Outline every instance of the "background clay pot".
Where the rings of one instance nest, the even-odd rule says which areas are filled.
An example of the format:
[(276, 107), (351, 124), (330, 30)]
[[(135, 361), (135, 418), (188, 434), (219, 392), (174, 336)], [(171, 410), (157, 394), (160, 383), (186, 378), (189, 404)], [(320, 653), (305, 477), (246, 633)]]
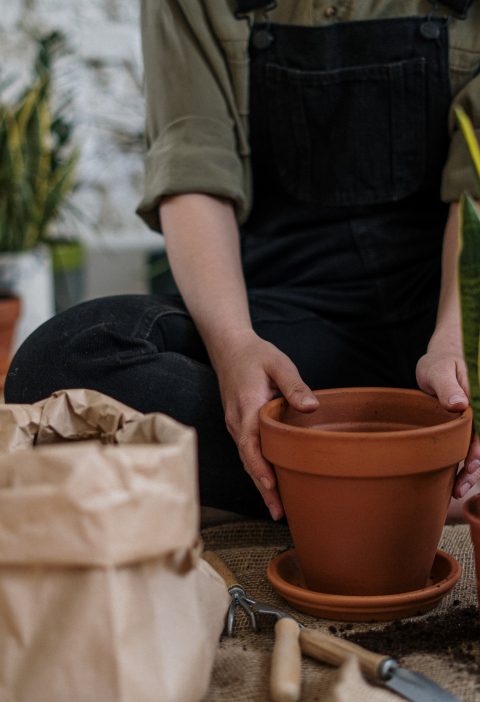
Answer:
[(466, 519), (470, 526), (470, 532), (474, 550), (476, 567), (477, 583), (477, 589), (479, 604), (480, 608), (480, 493), (470, 498), (464, 505), (464, 514)]
[(3, 389), (5, 378), (11, 358), (11, 354), (16, 324), (20, 314), (21, 303), (18, 297), (10, 295), (0, 292), (0, 393)]
[(387, 388), (352, 388), (316, 391), (321, 406), (314, 413), (306, 414), (295, 411), (281, 398), (268, 402), (260, 411), (260, 429), (263, 455), (275, 466), (280, 490), (296, 552), (307, 586), (318, 592), (352, 595), (387, 595), (423, 588), (427, 583), (446, 515), (458, 462), (464, 458), (468, 449), (471, 431), (471, 411), (451, 413), (443, 409), (436, 399), (419, 391)]

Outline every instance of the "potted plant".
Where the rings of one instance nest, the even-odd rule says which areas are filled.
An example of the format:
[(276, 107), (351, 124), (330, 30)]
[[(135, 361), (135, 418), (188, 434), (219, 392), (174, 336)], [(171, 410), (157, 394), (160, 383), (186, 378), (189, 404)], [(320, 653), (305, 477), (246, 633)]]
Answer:
[(52, 90), (53, 63), (63, 48), (63, 38), (57, 31), (37, 40), (38, 47), (33, 69), (32, 81), (12, 104), (0, 104), (0, 287), (22, 298), (22, 313), (16, 336), (17, 345), (37, 326), (54, 313), (53, 279), (49, 249), (46, 245), (52, 226), (62, 210), (74, 185), (77, 152), (71, 146), (72, 124), (64, 117), (65, 103), (57, 109), (53, 109)]
[[(469, 193), (463, 193), (460, 205), (460, 222), (461, 248), (459, 258), (459, 278), (464, 354), (468, 372), (470, 401), (472, 407), (474, 425), (477, 436), (480, 436), (480, 357), (479, 353), (480, 329), (480, 219), (478, 208)], [(478, 593), (480, 602), (480, 495), (475, 495), (464, 504), (464, 514), (470, 525), (476, 560)], [(469, 118), (463, 110), (457, 108), (457, 117), (468, 147), (478, 177), (480, 180), (480, 148)]]
[(0, 290), (0, 393), (2, 392), (6, 375), (8, 369), (15, 330), (18, 319), (20, 314), (21, 304), (20, 298), (6, 291)]

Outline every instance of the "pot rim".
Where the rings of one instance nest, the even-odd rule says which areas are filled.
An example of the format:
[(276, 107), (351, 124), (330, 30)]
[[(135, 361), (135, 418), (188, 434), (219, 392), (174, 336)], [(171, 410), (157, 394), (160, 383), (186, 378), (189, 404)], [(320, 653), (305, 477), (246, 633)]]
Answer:
[[(285, 423), (270, 416), (281, 405), (286, 406), (285, 398), (278, 398), (267, 403), (261, 408), (259, 418), (262, 455), (276, 468), (318, 476), (354, 479), (395, 477), (424, 474), (444, 470), (455, 472), (458, 464), (467, 454), (471, 436), (472, 412), (470, 406), (462, 412), (452, 413), (452, 417), (441, 423), (407, 429), (384, 431), (337, 431), (312, 427), (301, 427)], [(434, 403), (438, 401), (420, 390), (368, 387), (364, 388), (336, 388), (314, 392), (320, 398), (329, 394), (347, 393), (383, 395), (395, 393), (398, 397), (415, 396)]]
[(21, 297), (18, 294), (7, 288), (0, 288), (0, 302), (5, 302), (20, 301)]
[[(337, 439), (341, 433), (342, 440), (348, 441), (357, 440), (361, 437), (370, 441), (383, 441), (388, 438), (407, 439), (415, 437), (430, 436), (433, 432), (440, 434), (451, 431), (458, 423), (472, 422), (472, 411), (470, 405), (461, 412), (452, 412), (452, 419), (441, 423), (427, 426), (389, 431), (371, 431), (367, 432), (357, 431), (341, 431), (327, 430), (316, 427), (301, 427), (285, 423), (271, 417), (270, 413), (279, 405), (287, 402), (285, 398), (279, 397), (269, 401), (262, 406), (259, 412), (260, 424), (277, 431), (280, 429), (285, 432), (303, 437), (321, 436), (325, 438)], [(414, 396), (435, 399), (434, 397), (420, 390), (412, 389), (376, 387), (349, 387), (347, 388), (334, 388), (314, 391), (314, 395), (320, 397), (331, 394), (345, 394), (350, 393), (367, 394), (373, 392), (378, 395), (396, 393), (400, 395)]]

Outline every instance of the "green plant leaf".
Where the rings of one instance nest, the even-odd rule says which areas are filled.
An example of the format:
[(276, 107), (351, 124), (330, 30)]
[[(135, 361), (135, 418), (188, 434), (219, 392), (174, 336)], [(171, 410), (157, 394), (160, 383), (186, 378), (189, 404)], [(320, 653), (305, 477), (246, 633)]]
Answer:
[(463, 195), (460, 202), (460, 219), (461, 247), (459, 259), (459, 280), (464, 354), (468, 372), (470, 395), (470, 400), (473, 412), (476, 432), (480, 435), (480, 402), (479, 367), (480, 310), (480, 218), (473, 200), (469, 195)]
[(54, 176), (48, 184), (45, 201), (43, 204), (43, 219), (39, 221), (40, 237), (42, 241), (48, 235), (48, 225), (58, 213), (59, 206), (63, 201), (68, 193), (72, 190), (74, 175), (76, 164), (76, 157), (72, 157), (69, 161), (57, 168)]
[(21, 102), (17, 111), (16, 118), (22, 141), (25, 137), (26, 129), (31, 117), (32, 113), (39, 101), (40, 85), (37, 85), (27, 91), (24, 96), (22, 102)]

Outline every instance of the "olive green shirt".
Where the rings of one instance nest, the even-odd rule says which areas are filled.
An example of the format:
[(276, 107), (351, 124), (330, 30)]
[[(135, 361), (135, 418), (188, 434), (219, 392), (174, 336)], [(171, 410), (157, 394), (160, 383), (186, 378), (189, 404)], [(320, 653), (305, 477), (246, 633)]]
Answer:
[[(239, 223), (246, 221), (252, 205), (252, 183), (248, 129), (249, 62), (248, 51), (249, 28), (247, 22), (234, 18), (234, 0), (141, 0), (141, 16), (147, 112), (146, 123), (145, 193), (137, 211), (150, 227), (160, 231), (158, 204), (165, 195), (199, 192), (234, 200)], [(273, 22), (313, 26), (327, 26), (337, 22), (425, 15), (433, 8), (427, 0), (283, 0), (278, 0), (278, 7), (269, 14)], [(449, 28), (449, 63), (452, 105), (461, 104), (470, 116), (480, 137), (480, 0), (475, 0), (466, 20), (452, 19)], [(477, 179), (452, 110), (448, 121), (451, 139), (449, 153), (443, 172), (441, 198), (447, 202), (457, 200), (465, 189), (480, 196)], [(436, 14), (449, 14), (448, 8), (440, 4)], [(262, 12), (252, 13), (252, 19), (263, 20)]]

